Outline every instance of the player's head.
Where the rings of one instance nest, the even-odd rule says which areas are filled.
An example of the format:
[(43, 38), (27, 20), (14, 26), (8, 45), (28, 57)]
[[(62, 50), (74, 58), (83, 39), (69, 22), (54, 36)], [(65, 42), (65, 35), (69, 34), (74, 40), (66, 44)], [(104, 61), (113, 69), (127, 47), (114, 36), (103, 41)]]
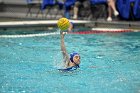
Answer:
[(70, 61), (78, 65), (80, 64), (80, 55), (76, 52), (74, 52), (70, 54)]

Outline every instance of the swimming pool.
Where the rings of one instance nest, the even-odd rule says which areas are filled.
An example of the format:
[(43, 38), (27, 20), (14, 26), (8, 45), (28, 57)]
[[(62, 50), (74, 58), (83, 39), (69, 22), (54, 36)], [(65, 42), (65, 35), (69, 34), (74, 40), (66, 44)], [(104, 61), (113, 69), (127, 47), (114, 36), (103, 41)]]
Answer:
[(72, 72), (61, 72), (56, 69), (60, 67), (62, 60), (62, 56), (60, 52), (60, 38), (58, 34), (38, 37), (14, 38), (0, 38), (0, 92), (3, 93), (140, 93), (140, 37), (140, 32), (128, 32), (126, 33), (107, 33), (93, 34), (83, 35), (73, 34), (69, 34), (65, 36), (65, 42), (68, 52), (77, 51), (81, 56), (81, 62), (80, 69)]

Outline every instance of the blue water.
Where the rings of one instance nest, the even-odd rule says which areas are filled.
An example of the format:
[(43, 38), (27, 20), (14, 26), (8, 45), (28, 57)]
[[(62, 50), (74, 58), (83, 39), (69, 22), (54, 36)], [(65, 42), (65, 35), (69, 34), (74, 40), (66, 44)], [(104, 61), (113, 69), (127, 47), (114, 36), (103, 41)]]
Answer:
[(74, 35), (70, 34), (65, 36), (65, 42), (67, 50), (70, 54), (73, 50), (79, 52), (81, 59), (80, 69), (72, 72), (61, 72), (57, 70), (57, 67), (60, 67), (62, 62), (62, 56), (60, 50), (60, 35), (53, 35), (43, 37), (21, 38), (0, 38), (0, 93), (140, 93), (140, 32), (136, 32), (134, 33), (117, 33), (82, 35)]

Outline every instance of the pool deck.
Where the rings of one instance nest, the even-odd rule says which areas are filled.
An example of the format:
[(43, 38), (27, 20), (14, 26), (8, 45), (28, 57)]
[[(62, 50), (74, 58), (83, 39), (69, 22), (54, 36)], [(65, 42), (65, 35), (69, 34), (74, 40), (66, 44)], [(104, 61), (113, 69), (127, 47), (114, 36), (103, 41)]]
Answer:
[[(9, 27), (17, 27), (21, 26), (19, 27), (33, 26), (38, 26), (42, 25), (49, 26), (56, 26), (58, 20), (37, 20), (33, 21), (32, 19), (32, 21), (30, 20), (28, 21), (14, 21), (4, 22), (0, 22), (0, 28)], [(75, 24), (82, 24), (91, 23), (91, 21), (77, 20), (70, 20), (70, 22), (73, 22)]]
[[(140, 32), (140, 21), (114, 21), (110, 22), (104, 21), (95, 21), (79, 20), (70, 20), (70, 22), (72, 22), (76, 25), (85, 25), (87, 27), (94, 28), (98, 27), (96, 28), (111, 28), (128, 29), (139, 30)], [(22, 21), (24, 20), (20, 21), (20, 20), (18, 21), (12, 21), (4, 22), (0, 22), (0, 29), (12, 28), (16, 28), (25, 27), (23, 28), (28, 27), (34, 27), (39, 26), (37, 27), (43, 26), (47, 27), (52, 26), (56, 26), (57, 22), (57, 20), (36, 20)]]

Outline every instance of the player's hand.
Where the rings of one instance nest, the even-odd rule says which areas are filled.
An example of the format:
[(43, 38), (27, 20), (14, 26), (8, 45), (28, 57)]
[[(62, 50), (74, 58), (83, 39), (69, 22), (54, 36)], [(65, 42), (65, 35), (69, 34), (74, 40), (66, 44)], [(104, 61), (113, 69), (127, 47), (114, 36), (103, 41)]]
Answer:
[(64, 35), (68, 33), (66, 32), (61, 33)]

